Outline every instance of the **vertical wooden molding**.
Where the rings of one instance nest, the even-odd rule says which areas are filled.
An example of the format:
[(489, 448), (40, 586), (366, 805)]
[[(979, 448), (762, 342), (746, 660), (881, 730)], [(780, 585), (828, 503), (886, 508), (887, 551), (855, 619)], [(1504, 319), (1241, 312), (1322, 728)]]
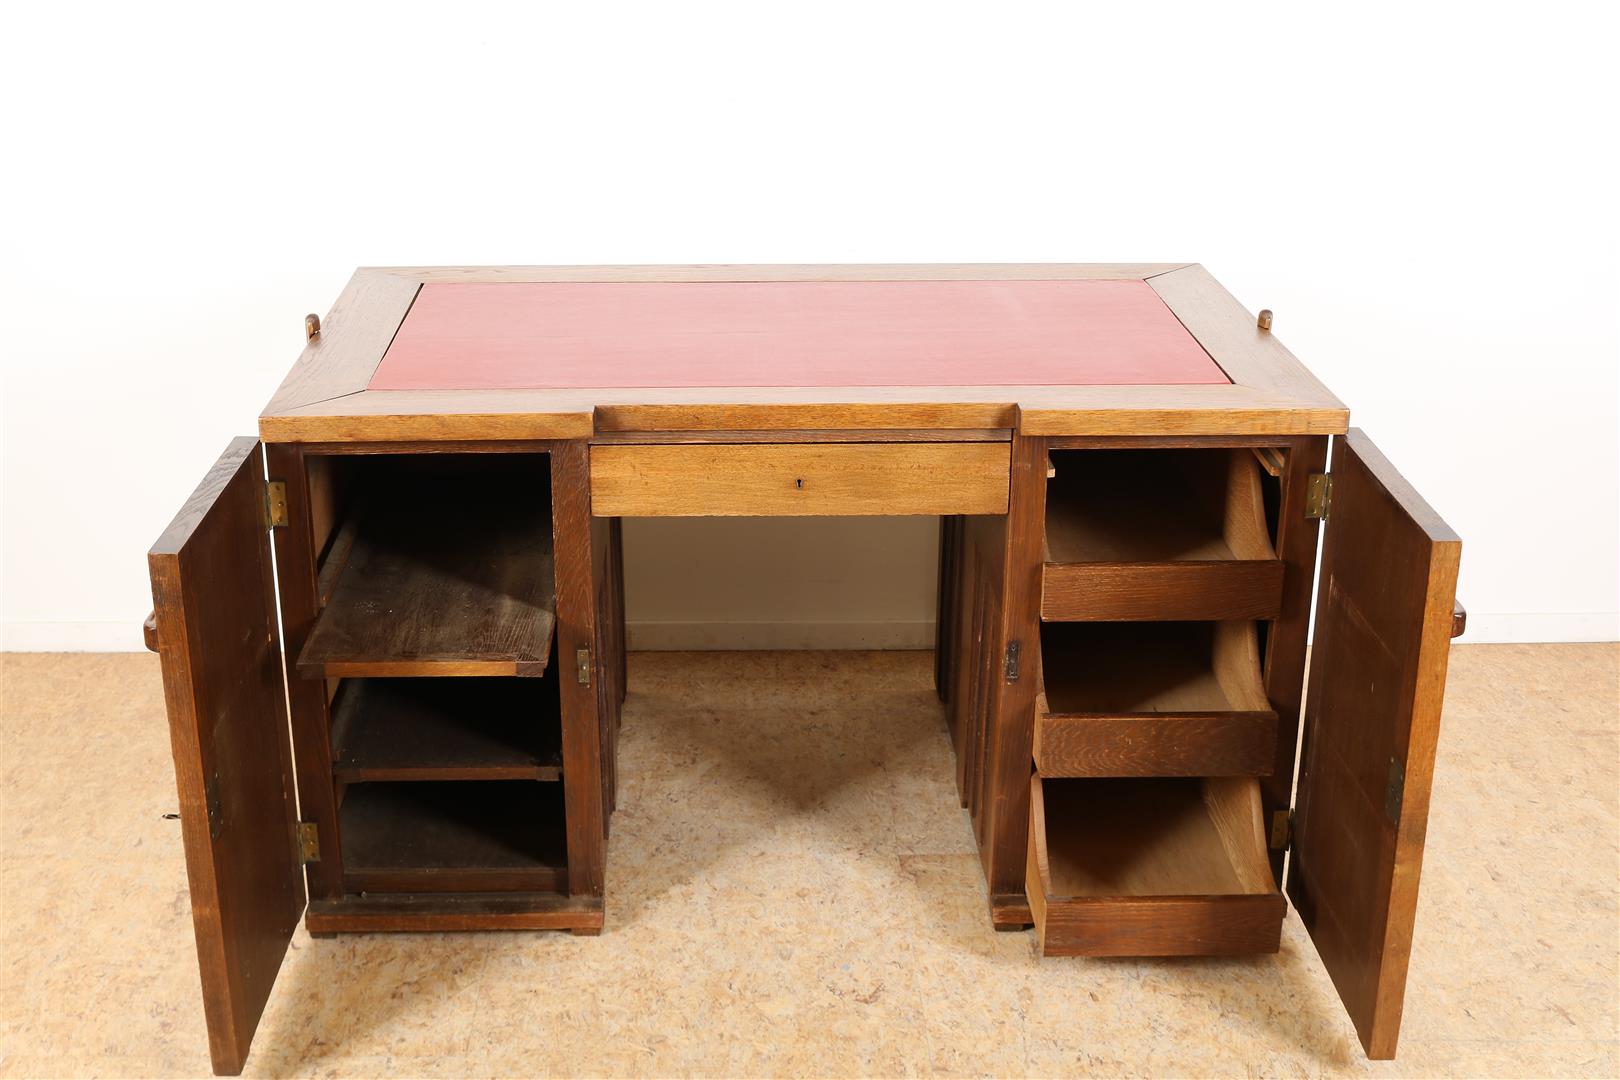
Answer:
[[(605, 675), (596, 637), (597, 588), (592, 543), (588, 444), (582, 440), (553, 443), (551, 465), (556, 587), (557, 642), (569, 889), (571, 895), (599, 896), (603, 895), (605, 834), (604, 780), (597, 684)], [(591, 650), (590, 686), (579, 683), (575, 658), (580, 649)]]
[[(1265, 690), (1272, 709), (1277, 713), (1275, 757), (1271, 774), (1261, 779), (1262, 809), (1268, 827), (1274, 813), (1288, 811), (1291, 805), (1296, 752), (1299, 739), (1316, 559), (1321, 523), (1305, 516), (1309, 475), (1326, 471), (1328, 438), (1305, 436), (1288, 440), (1286, 469), (1282, 481), (1276, 548), (1285, 568), (1280, 615), (1271, 625), (1264, 658)], [(1281, 888), (1285, 848), (1269, 850), (1274, 878)]]
[[(1001, 579), (1001, 621), (996, 638), (993, 706), (989, 720), (986, 819), (984, 858), (990, 895), (1003, 905), (1008, 896), (1022, 896), (1025, 888), (1035, 697), (1038, 683), (1041, 579), (1045, 505), (1047, 448), (1045, 438), (1019, 436), (1013, 439), (1006, 542)], [(1018, 642), (1020, 658), (1017, 680), (1008, 682), (1004, 664), (1009, 642)]]
[(321, 861), (305, 864), (310, 900), (336, 898), (343, 895), (341, 842), (331, 767), (329, 706), (326, 680), (300, 678), (295, 665), (319, 613), (312, 510), (306, 456), (298, 444), (265, 444), (269, 476), (285, 482), (289, 525), (272, 530), (282, 616), (289, 702), (301, 820), (316, 822), (321, 842)]

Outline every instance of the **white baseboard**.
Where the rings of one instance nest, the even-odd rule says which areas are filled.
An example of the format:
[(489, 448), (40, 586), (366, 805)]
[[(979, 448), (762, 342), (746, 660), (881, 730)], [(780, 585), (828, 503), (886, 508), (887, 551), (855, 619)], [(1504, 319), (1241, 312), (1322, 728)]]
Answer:
[(144, 650), (141, 616), (130, 620), (73, 622), (9, 621), (0, 622), (0, 651), (13, 652), (123, 652)]
[(1620, 640), (1620, 613), (1477, 613), (1470, 611), (1467, 617), (1466, 633), (1458, 640), (1458, 644), (1487, 643), (1609, 642)]
[[(823, 649), (925, 649), (934, 646), (933, 620), (907, 621), (773, 622), (631, 622), (628, 628), (630, 649), (655, 651), (688, 650)], [(1620, 613), (1505, 613), (1469, 612), (1467, 631), (1459, 643), (1599, 642), (1620, 640)], [(139, 618), (113, 621), (52, 622), (12, 620), (0, 622), (0, 651), (29, 652), (109, 652), (140, 651), (144, 648)]]
[(764, 622), (627, 622), (628, 648), (638, 651), (820, 649), (931, 649), (934, 644), (934, 620), (910, 621)]

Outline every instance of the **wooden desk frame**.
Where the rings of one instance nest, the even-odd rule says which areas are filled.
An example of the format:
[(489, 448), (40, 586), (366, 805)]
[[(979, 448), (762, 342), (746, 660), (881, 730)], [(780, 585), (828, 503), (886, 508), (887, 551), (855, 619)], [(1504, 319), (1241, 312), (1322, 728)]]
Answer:
[[(605, 841), (616, 797), (615, 742), (626, 684), (620, 515), (925, 514), (942, 519), (936, 678), (957, 760), (957, 784), (983, 859), (991, 926), (1003, 931), (1035, 926), (1042, 955), (1212, 955), (1275, 950), (1291, 897), (1372, 1057), (1392, 1057), (1398, 1035), (1449, 638), (1462, 626), (1453, 606), (1460, 541), (1360, 432), (1348, 430), (1347, 409), (1198, 265), (1064, 265), (384, 268), (357, 271), (260, 418), (260, 438), (234, 441), (149, 554), (155, 605), (146, 640), (162, 657), (204, 995), (216, 1072), (238, 1072), (298, 919), (315, 935), (378, 930), (563, 929), (594, 935), (606, 926)], [(367, 384), (426, 282), (1035, 280), (1143, 280), (1231, 380), (1227, 385), (785, 387), (564, 390), (370, 390)], [(347, 865), (333, 727), (340, 677), (496, 673), (556, 680), (557, 757), (510, 771), (561, 785), (563, 860), (540, 867), (458, 869), (441, 879)], [(308, 644), (349, 558), (344, 538), (373, 484), (366, 463), (455, 462), (473, 470), (520, 454), (532, 480), (492, 502), (545, 499), (554, 608), (530, 652), (336, 661)], [(1168, 496), (1223, 513), (1235, 547), (1212, 554), (1056, 558), (1049, 549), (1053, 473), (1105, 467), (1123, 471), (1121, 522), (1133, 512), (1131, 474), (1198, 477)], [(1161, 636), (1166, 658), (1204, 656), (1203, 689), (1135, 705), (1097, 699), (1066, 639), (1101, 645), (1145, 633)], [(1107, 806), (1114, 792), (1140, 821), (1164, 817), (1162, 836), (1124, 816), (1116, 833), (1187, 848), (1187, 873), (1098, 885), (1085, 845), (1115, 843), (1071, 808)], [(1315, 597), (1310, 697), (1303, 695)]]

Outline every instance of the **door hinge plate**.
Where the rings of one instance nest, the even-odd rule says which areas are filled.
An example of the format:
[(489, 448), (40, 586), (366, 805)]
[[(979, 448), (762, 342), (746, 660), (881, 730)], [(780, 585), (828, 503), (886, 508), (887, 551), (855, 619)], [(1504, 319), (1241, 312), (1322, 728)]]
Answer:
[(289, 524), (286, 484), (284, 481), (267, 481), (265, 499), (265, 512), (267, 527), (283, 527)]
[(1404, 799), (1405, 775), (1404, 764), (1398, 759), (1391, 757), (1386, 783), (1385, 802), (1385, 812), (1390, 822), (1398, 825), (1402, 814)]
[(321, 858), (317, 823), (312, 822), (298, 822), (296, 828), (297, 841), (300, 864), (306, 864), (319, 862)]
[(1272, 850), (1285, 850), (1291, 845), (1295, 818), (1293, 809), (1274, 811), (1271, 818), (1271, 824), (1269, 845)]
[(1306, 499), (1306, 518), (1325, 520), (1330, 512), (1332, 495), (1333, 479), (1331, 474), (1310, 474), (1307, 480)]
[(1017, 682), (1020, 677), (1020, 663), (1021, 643), (1016, 640), (1007, 642), (1004, 667), (1005, 673), (1005, 681), (1009, 683)]
[(576, 653), (576, 668), (577, 680), (580, 685), (587, 686), (591, 685), (591, 653), (589, 648), (579, 648)]

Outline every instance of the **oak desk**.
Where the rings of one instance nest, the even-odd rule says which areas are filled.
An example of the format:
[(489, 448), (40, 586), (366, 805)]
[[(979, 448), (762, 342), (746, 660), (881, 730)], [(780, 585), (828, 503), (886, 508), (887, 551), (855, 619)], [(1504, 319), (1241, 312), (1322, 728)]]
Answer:
[[(234, 441), (149, 554), (155, 607), (147, 638), (162, 657), (207, 1019), (216, 1071), (238, 1072), (298, 919), (314, 934), (395, 930), (564, 929), (593, 935), (604, 927), (604, 842), (616, 797), (615, 748), (625, 669), (619, 518), (628, 516), (914, 514), (941, 518), (937, 683), (987, 881), (988, 929), (1033, 929), (1042, 955), (1204, 955), (1276, 951), (1288, 895), (1311, 934), (1371, 1057), (1395, 1053), (1449, 642), (1460, 542), (1349, 420), (1346, 408), (1199, 266), (1099, 265), (397, 268), (358, 271), (325, 319), (307, 319), (308, 346), (260, 418), (259, 438)], [(1314, 597), (1310, 696), (1303, 694)]]

